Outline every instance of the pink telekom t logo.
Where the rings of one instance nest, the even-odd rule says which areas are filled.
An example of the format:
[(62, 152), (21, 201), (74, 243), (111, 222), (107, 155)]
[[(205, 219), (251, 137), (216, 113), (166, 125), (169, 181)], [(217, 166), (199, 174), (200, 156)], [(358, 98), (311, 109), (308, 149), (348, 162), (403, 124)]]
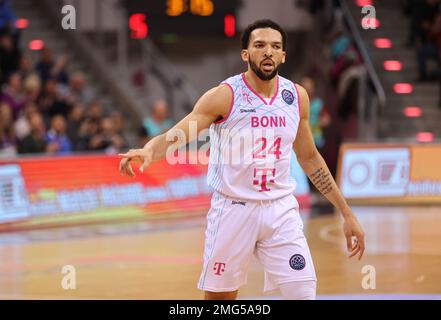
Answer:
[(225, 269), (225, 263), (216, 262), (214, 265), (213, 271), (214, 269), (215, 271), (215, 275), (219, 275), (220, 276), (223, 271), (224, 273)]
[(262, 173), (262, 174), (258, 176), (262, 177), (260, 183), (258, 179), (253, 180), (253, 185), (260, 185), (261, 189), (260, 188), (259, 192), (268, 191), (272, 190), (268, 188), (267, 185), (268, 182), (274, 183), (274, 179), (271, 179), (267, 180), (268, 173), (272, 173), (271, 174), (273, 178), (275, 175), (275, 168), (254, 168), (254, 177), (257, 178), (257, 173)]

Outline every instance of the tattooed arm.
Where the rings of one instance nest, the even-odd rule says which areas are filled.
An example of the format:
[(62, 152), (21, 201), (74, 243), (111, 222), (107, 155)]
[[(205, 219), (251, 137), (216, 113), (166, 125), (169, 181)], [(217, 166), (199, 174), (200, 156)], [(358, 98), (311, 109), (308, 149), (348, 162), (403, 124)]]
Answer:
[(357, 219), (343, 197), (324, 160), (315, 146), (309, 125), (309, 98), (304, 88), (296, 84), (300, 98), (300, 121), (296, 138), (293, 147), (300, 165), (314, 185), (341, 213), (344, 220), (343, 229), (347, 243), (347, 248), (350, 253), (350, 257), (357, 255), (360, 260), (365, 249), (364, 240), (364, 233)]

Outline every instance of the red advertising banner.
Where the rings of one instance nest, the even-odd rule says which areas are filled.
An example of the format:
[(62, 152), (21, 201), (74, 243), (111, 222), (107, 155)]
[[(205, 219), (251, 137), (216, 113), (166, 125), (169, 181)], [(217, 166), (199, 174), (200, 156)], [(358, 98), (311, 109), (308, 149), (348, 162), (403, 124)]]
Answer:
[(139, 173), (133, 178), (119, 175), (118, 168), (120, 158), (114, 156), (95, 155), (91, 156), (74, 156), (19, 159), (11, 162), (0, 162), (0, 231), (32, 228), (44, 226), (55, 226), (116, 220), (165, 216), (185, 216), (197, 214), (205, 214), (209, 206), (211, 192), (206, 183), (207, 166), (198, 164), (181, 164), (171, 165), (164, 161), (153, 163), (145, 173)]

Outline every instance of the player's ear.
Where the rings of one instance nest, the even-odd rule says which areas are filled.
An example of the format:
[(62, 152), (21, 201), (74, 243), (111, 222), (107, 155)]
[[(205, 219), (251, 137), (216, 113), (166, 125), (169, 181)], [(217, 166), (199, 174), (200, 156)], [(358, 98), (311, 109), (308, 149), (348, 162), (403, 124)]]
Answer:
[(286, 53), (287, 52), (283, 51), (282, 60), (281, 59), (283, 65), (284, 62), (285, 64), (286, 57)]
[(244, 62), (248, 62), (249, 56), (248, 50), (247, 49), (243, 49), (242, 51), (241, 49), (241, 57)]

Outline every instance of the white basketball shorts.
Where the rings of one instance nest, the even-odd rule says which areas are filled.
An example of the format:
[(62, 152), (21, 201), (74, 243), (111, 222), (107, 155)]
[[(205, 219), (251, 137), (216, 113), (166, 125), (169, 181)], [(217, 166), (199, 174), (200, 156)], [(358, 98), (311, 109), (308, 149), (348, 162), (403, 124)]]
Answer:
[(212, 292), (221, 292), (234, 291), (247, 282), (248, 269), (253, 253), (264, 267), (265, 275), (264, 291), (269, 292), (277, 289), (280, 284), (294, 281), (317, 280), (312, 259), (303, 230), (303, 223), (299, 214), (299, 204), (292, 194), (276, 200), (256, 201), (233, 199), (215, 191), (211, 200), (211, 207), (208, 213), (205, 237), (204, 264), (198, 285), (199, 289)]

